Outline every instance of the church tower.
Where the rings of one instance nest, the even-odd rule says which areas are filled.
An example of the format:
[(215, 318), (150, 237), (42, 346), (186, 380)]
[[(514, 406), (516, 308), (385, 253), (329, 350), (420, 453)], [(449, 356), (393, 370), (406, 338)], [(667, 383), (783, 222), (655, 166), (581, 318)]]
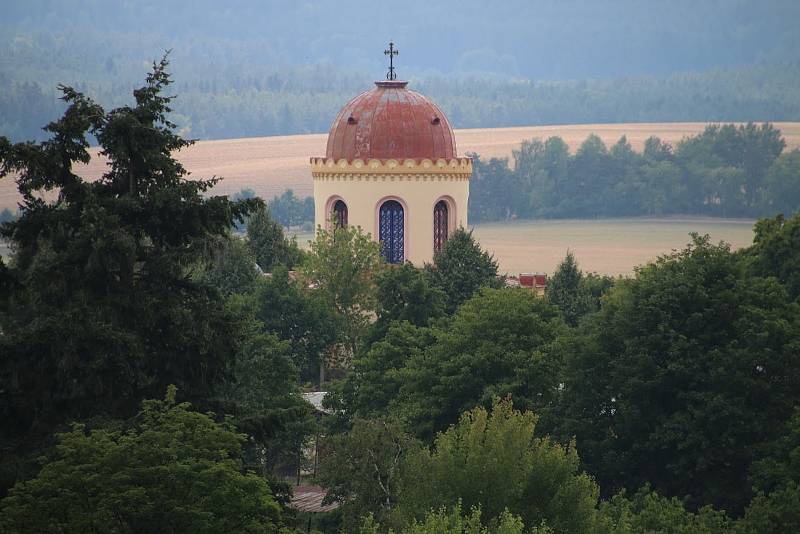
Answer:
[[(407, 82), (394, 79), (394, 69), (392, 64), (386, 81), (375, 82), (375, 87), (357, 96), (345, 105), (334, 121), (329, 134), (325, 157), (312, 157), (310, 161), (314, 186), (315, 224), (327, 228), (333, 215), (337, 224), (359, 226), (380, 242), (383, 257), (390, 263), (409, 261), (418, 266), (433, 260), (434, 253), (439, 250), (450, 233), (460, 226), (467, 227), (467, 208), (472, 159), (457, 156), (455, 136), (447, 118), (435, 104), (420, 94), (407, 88)], [(386, 52), (390, 59), (396, 52), (392, 43)]]

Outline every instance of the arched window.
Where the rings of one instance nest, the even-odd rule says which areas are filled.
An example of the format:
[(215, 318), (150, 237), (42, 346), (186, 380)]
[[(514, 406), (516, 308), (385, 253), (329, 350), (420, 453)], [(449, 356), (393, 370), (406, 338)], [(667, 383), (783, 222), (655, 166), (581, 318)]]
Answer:
[(342, 228), (346, 227), (348, 223), (348, 210), (347, 206), (343, 200), (337, 200), (334, 204), (333, 208), (334, 222), (337, 227)]
[(440, 253), (448, 236), (448, 205), (444, 200), (440, 200), (434, 207), (434, 226), (433, 230), (434, 238), (434, 254)]
[(402, 205), (398, 202), (394, 200), (388, 200), (381, 205), (379, 212), (379, 238), (381, 245), (381, 251), (382, 255), (387, 262), (395, 264), (404, 262), (404, 211)]

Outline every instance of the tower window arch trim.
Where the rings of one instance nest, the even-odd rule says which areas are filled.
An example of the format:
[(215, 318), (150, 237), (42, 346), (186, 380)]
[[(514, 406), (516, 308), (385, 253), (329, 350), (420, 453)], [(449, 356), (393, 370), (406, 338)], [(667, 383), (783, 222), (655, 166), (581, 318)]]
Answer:
[(396, 197), (387, 197), (379, 201), (376, 207), (376, 233), (381, 246), (381, 254), (387, 263), (397, 264), (402, 263), (406, 260), (408, 251), (408, 211), (405, 202)]
[(450, 228), (449, 205), (444, 199), (440, 199), (434, 206), (433, 219), (433, 246), (434, 254), (438, 254), (442, 249), (449, 235)]
[(337, 199), (333, 204), (332, 212), (334, 219), (334, 223), (337, 227), (342, 228), (347, 227), (348, 223), (348, 209), (346, 203), (341, 199)]
[(344, 226), (348, 226), (349, 212), (348, 205), (344, 198), (338, 195), (332, 195), (326, 199), (324, 210), (324, 219), (322, 222), (322, 226), (329, 231), (334, 229), (331, 225), (332, 221), (336, 227)]
[(454, 199), (449, 195), (442, 195), (435, 200), (430, 209), (433, 215), (433, 225), (431, 229), (433, 236), (432, 242), (434, 255), (440, 251), (447, 239), (459, 225), (458, 220), (457, 205)]

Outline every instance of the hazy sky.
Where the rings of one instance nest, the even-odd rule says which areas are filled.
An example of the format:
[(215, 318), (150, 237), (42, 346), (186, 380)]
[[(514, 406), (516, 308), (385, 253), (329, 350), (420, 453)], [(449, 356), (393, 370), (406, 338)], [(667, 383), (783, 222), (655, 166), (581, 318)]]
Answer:
[(800, 60), (800, 1), (730, 0), (658, 0), (581, 1), (569, 0), (445, 1), (415, 0), (262, 1), (252, 0), (143, 1), (4, 0), (1, 46), (10, 48), (14, 40), (34, 34), (39, 41), (54, 36), (53, 46), (65, 46), (64, 36), (74, 45), (76, 54), (136, 55), (151, 59), (164, 48), (174, 48), (176, 58), (193, 55), (225, 61), (229, 56), (249, 64), (330, 64), (342, 70), (382, 72), (384, 66), (383, 47), (393, 38), (401, 51), (398, 63), (402, 76), (428, 73), (485, 73), (508, 77), (566, 79), (644, 75), (723, 67), (758, 62), (783, 62)]

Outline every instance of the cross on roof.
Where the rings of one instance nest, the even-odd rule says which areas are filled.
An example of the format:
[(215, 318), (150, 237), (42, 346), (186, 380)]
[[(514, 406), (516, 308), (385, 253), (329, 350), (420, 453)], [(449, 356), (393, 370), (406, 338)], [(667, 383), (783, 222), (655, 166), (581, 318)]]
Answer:
[(398, 55), (399, 51), (394, 48), (394, 43), (390, 41), (388, 50), (384, 50), (384, 54), (389, 56), (390, 62), (389, 68), (388, 72), (386, 76), (387, 80), (395, 80), (396, 78), (395, 68), (393, 66), (393, 57)]

